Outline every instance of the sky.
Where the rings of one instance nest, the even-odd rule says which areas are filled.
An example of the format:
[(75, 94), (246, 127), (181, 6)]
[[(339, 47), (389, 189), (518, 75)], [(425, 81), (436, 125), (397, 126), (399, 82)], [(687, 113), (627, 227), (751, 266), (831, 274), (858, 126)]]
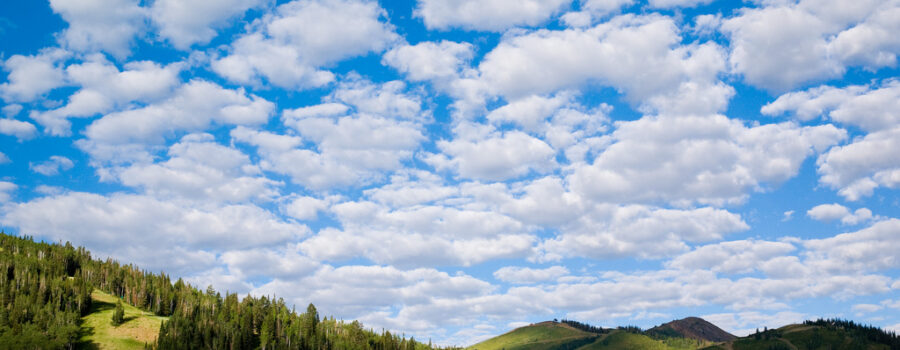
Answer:
[(98, 258), (110, 257), (230, 293), (277, 296), (301, 308), (312, 301), (323, 314), (446, 344), (467, 345), (531, 322), (563, 317), (601, 326), (636, 325), (647, 328), (679, 317), (700, 316), (735, 334), (821, 317), (840, 317), (900, 331), (900, 85), (897, 56), (900, 51), (900, 1), (784, 0), (418, 0), (377, 2), (360, 0), (52, 0), (48, 1), (0, 1), (0, 226), (5, 232), (85, 246)]

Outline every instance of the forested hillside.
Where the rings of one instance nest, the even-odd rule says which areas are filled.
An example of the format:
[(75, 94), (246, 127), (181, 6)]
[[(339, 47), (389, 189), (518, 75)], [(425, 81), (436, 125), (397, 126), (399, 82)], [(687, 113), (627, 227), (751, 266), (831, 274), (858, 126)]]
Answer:
[(0, 348), (74, 349), (81, 334), (81, 318), (91, 310), (91, 292), (96, 288), (113, 295), (131, 305), (169, 318), (160, 328), (157, 343), (147, 345), (159, 349), (354, 349), (400, 350), (433, 349), (437, 347), (386, 332), (376, 332), (364, 328), (358, 321), (348, 322), (338, 321), (333, 318), (321, 318), (313, 305), (309, 304), (303, 313), (296, 312), (280, 298), (246, 296), (240, 299), (236, 294), (221, 295), (211, 288), (201, 291), (180, 279), (172, 283), (168, 275), (149, 273), (131, 265), (124, 265), (112, 260), (94, 260), (86, 249), (73, 247), (70, 243), (54, 244), (33, 241), (31, 237), (16, 237), (0, 232), (0, 317)]

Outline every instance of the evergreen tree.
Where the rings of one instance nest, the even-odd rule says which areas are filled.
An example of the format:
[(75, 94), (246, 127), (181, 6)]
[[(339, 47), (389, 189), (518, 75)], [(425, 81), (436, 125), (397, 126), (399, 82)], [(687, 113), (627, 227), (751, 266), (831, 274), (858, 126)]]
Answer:
[(113, 312), (111, 320), (111, 324), (114, 326), (118, 326), (124, 323), (124, 308), (122, 303), (121, 300), (117, 300), (117, 301), (114, 312)]

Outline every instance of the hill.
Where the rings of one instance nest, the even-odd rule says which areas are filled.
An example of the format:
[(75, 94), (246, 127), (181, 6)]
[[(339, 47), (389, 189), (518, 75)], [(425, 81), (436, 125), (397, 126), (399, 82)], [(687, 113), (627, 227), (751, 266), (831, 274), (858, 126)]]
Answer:
[(547, 321), (515, 329), (509, 332), (468, 347), (469, 350), (516, 350), (573, 349), (594, 341), (599, 335), (574, 328), (568, 324), (551, 321)]
[[(870, 350), (900, 350), (900, 338), (893, 332), (844, 320), (827, 320), (807, 321), (802, 324), (789, 325), (776, 329), (769, 329), (744, 337), (738, 338), (699, 318), (692, 317), (671, 322), (643, 331), (635, 327), (621, 327), (614, 329), (594, 327), (574, 321), (554, 322), (543, 322), (519, 328), (469, 347), (470, 350), (552, 350), (592, 350), (615, 349), (666, 350), (810, 350), (849, 349)], [(729, 340), (715, 342), (701, 337), (721, 337)]]
[(789, 350), (800, 349), (819, 350), (842, 349), (877, 350), (895, 350), (900, 349), (900, 338), (893, 332), (888, 332), (875, 327), (856, 324), (851, 321), (833, 319), (827, 320), (806, 321), (802, 324), (794, 324), (775, 329), (769, 329), (727, 342), (706, 348), (710, 350), (724, 349), (745, 350)]
[(647, 331), (648, 334), (653, 334), (671, 337), (680, 337), (715, 342), (726, 342), (736, 339), (737, 337), (725, 331), (711, 323), (701, 318), (695, 317), (689, 317), (672, 321), (652, 328)]
[(467, 350), (581, 350), (624, 349), (667, 350), (693, 350), (711, 344), (705, 341), (680, 337), (652, 337), (643, 333), (635, 327), (622, 327), (615, 329), (604, 329), (573, 321), (556, 322), (551, 320), (515, 329), (509, 332), (468, 347)]

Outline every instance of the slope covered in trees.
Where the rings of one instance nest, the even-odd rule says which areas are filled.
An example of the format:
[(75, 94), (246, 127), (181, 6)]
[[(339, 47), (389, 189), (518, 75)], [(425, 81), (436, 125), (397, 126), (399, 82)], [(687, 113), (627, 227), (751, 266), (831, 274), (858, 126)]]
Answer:
[(160, 349), (330, 349), (425, 350), (437, 347), (386, 332), (376, 332), (364, 328), (358, 321), (346, 322), (320, 317), (314, 305), (310, 304), (302, 313), (296, 312), (280, 298), (246, 296), (240, 299), (236, 294), (221, 295), (211, 288), (201, 291), (180, 279), (172, 283), (167, 275), (146, 272), (132, 265), (123, 265), (113, 260), (95, 260), (87, 250), (67, 244), (51, 244), (33, 241), (32, 237), (16, 237), (0, 232), (0, 348), (75, 349), (81, 332), (81, 318), (91, 310), (91, 292), (96, 288), (110, 294), (131, 305), (170, 318), (160, 326), (156, 344), (150, 346)]

